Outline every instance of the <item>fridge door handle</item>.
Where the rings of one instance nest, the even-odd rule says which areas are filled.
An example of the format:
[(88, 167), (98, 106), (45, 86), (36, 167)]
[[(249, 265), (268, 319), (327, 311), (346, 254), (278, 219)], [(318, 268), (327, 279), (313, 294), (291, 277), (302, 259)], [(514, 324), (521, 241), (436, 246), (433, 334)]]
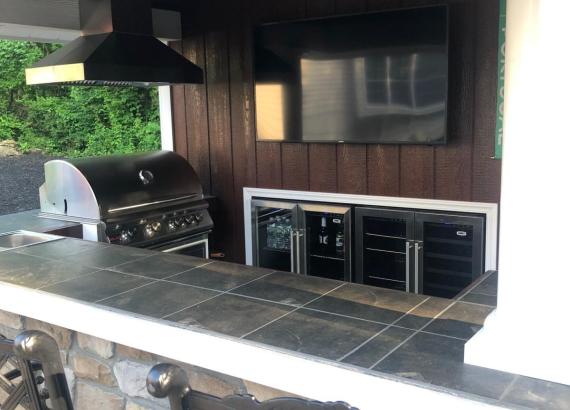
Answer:
[(296, 247), (297, 230), (292, 229), (290, 233), (290, 247), (291, 267), (291, 272), (295, 273), (296, 271), (296, 266), (295, 261), (296, 261), (295, 257), (297, 245)]
[(415, 270), (415, 293), (419, 293), (419, 277), (420, 271), (419, 273), (420, 257), (420, 252), (423, 248), (423, 242), (421, 241), (416, 241), (414, 245), (415, 249), (415, 264), (414, 262)]
[(303, 273), (301, 267), (301, 240), (304, 236), (304, 230), (300, 228), (297, 232), (296, 239), (296, 247), (297, 251), (296, 256), (297, 269), (297, 273)]
[(410, 241), (406, 241), (406, 267), (405, 265), (406, 273), (406, 292), (410, 292), (410, 250), (412, 247), (412, 245)]

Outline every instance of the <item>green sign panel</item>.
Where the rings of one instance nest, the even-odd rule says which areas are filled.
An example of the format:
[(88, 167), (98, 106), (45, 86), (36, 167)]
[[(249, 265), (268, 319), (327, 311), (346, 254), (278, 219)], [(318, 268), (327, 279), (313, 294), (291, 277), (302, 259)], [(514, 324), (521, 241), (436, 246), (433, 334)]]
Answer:
[(500, 0), (499, 34), (499, 45), (498, 68), (498, 80), (497, 103), (496, 128), (495, 139), (495, 159), (502, 159), (503, 134), (504, 114), (504, 100), (505, 78), (505, 72), (506, 28), (506, 18), (507, 0)]

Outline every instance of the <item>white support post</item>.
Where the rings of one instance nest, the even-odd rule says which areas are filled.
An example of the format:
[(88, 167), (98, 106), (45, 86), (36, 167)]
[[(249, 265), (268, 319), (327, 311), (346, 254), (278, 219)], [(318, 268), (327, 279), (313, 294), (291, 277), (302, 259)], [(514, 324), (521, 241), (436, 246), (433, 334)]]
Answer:
[(507, 14), (504, 141), (502, 171), (498, 303), (497, 310), (488, 318), (483, 329), (465, 345), (465, 363), (497, 369), (570, 385), (570, 362), (568, 330), (570, 271), (567, 243), (570, 227), (568, 200), (570, 196), (570, 128), (568, 124), (570, 87), (570, 53), (568, 53), (570, 2), (558, 0), (508, 0)]
[(158, 86), (159, 100), (159, 113), (160, 117), (161, 139), (161, 146), (162, 150), (174, 151), (173, 121), (172, 116), (172, 110), (171, 91), (170, 86)]

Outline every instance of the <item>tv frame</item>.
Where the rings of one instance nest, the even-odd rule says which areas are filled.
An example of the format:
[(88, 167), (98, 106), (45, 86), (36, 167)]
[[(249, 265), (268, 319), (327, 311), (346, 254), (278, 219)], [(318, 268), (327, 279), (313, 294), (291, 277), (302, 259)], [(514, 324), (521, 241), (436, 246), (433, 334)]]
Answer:
[[(393, 8), (383, 10), (351, 13), (336, 14), (320, 17), (312, 17), (296, 19), (289, 19), (258, 24), (254, 26), (252, 36), (253, 40), (252, 49), (252, 68), (254, 90), (253, 94), (254, 110), (255, 132), (256, 142), (268, 143), (325, 144), (343, 145), (348, 144), (362, 145), (419, 146), (443, 146), (449, 143), (449, 71), (450, 62), (449, 58), (450, 52), (450, 8), (448, 4), (434, 4), (434, 5)], [(256, 59), (255, 32), (261, 27), (302, 22), (320, 21), (348, 17), (376, 14), (383, 14), (398, 11), (426, 9), (431, 8), (441, 8), (445, 9), (446, 15), (446, 42), (445, 47), (448, 58), (446, 66), (447, 78), (445, 86), (445, 104), (446, 108), (444, 114), (445, 132), (441, 140), (433, 142), (416, 142), (412, 141), (406, 142), (396, 142), (366, 141), (352, 140), (348, 141), (340, 140), (310, 140), (306, 139), (296, 140), (282, 140), (260, 139), (257, 130), (257, 110), (255, 86), (256, 84), (256, 72), (255, 74)]]

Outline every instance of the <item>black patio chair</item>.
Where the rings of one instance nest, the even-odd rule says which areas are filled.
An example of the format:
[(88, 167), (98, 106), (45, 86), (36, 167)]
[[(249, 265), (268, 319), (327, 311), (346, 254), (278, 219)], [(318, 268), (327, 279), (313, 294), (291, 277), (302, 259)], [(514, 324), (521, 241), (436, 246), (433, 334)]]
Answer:
[(277, 398), (260, 402), (250, 395), (232, 395), (222, 398), (192, 390), (186, 373), (177, 365), (162, 363), (154, 366), (150, 371), (147, 377), (147, 389), (151, 395), (157, 398), (168, 398), (171, 410), (358, 410), (343, 402), (330, 402), (326, 403), (291, 397)]
[(40, 331), (24, 331), (12, 341), (4, 338), (0, 335), (0, 389), (3, 393), (0, 399), (0, 410), (13, 410), (19, 406), (31, 410), (73, 410), (72, 401), (60, 356), (58, 345), (52, 337)]

